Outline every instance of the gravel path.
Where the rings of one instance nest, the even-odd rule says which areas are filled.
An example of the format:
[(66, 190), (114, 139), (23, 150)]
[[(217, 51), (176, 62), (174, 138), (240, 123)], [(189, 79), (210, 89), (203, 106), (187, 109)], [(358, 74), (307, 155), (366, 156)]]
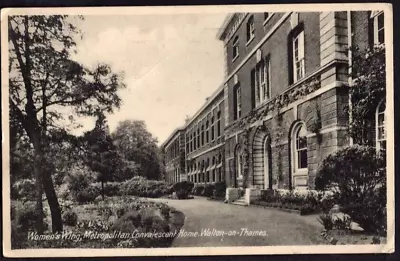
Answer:
[(185, 222), (179, 234), (175, 239), (172, 245), (174, 247), (194, 247), (223, 246), (255, 246), (300, 245), (327, 244), (320, 235), (322, 227), (316, 220), (316, 216), (301, 216), (296, 214), (261, 208), (240, 206), (210, 200), (200, 197), (194, 199), (184, 200), (160, 199), (153, 199), (164, 202), (177, 209), (185, 214)]

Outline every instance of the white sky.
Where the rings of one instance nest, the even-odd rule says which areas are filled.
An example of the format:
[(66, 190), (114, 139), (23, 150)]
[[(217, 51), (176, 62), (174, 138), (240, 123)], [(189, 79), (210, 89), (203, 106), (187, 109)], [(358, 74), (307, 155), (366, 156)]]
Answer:
[[(86, 16), (84, 21), (80, 22), (78, 26), (84, 33), (84, 39), (76, 43), (78, 52), (75, 58), (84, 64), (89, 66), (101, 61), (110, 64), (114, 71), (124, 71), (127, 88), (120, 92), (123, 103), (119, 111), (107, 116), (111, 131), (115, 129), (118, 122), (127, 119), (145, 120), (148, 129), (161, 143), (171, 134), (174, 129), (184, 124), (185, 115), (192, 116), (204, 103), (206, 98), (223, 82), (223, 43), (216, 38), (218, 29), (222, 24), (226, 14), (208, 14), (170, 15), (162, 14), (159, 15), (101, 16)], [(93, 127), (94, 121), (83, 125), (89, 130)]]

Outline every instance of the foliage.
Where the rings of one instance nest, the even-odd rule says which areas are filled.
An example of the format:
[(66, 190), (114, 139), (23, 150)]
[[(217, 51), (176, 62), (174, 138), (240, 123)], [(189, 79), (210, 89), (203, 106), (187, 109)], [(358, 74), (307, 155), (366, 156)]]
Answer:
[(29, 200), (33, 200), (35, 197), (35, 180), (31, 179), (22, 179), (17, 181), (13, 184), (11, 184), (11, 199), (19, 199), (21, 198)]
[(85, 188), (77, 192), (76, 191), (75, 197), (76, 201), (81, 204), (86, 203), (90, 203), (95, 201), (96, 197), (97, 197), (100, 195), (101, 191), (97, 188), (94, 186), (89, 186)]
[(84, 138), (86, 141), (87, 150), (85, 160), (86, 158), (86, 163), (90, 168), (93, 171), (97, 173), (97, 181), (101, 182), (101, 188), (103, 200), (105, 195), (104, 187), (104, 183), (111, 181), (113, 181), (116, 170), (120, 164), (119, 163), (119, 155), (113, 142), (110, 134), (106, 119), (102, 112), (97, 112), (97, 117), (95, 128), (91, 131), (85, 133)]
[(343, 212), (350, 215), (353, 220), (358, 223), (367, 231), (380, 231), (385, 230), (386, 218), (386, 173), (385, 160), (382, 155), (377, 153), (375, 148), (366, 146), (355, 145), (338, 151), (332, 155), (330, 155), (323, 161), (316, 178), (316, 189), (328, 189), (334, 191), (334, 196), (342, 207)]
[(332, 215), (323, 213), (325, 214), (318, 215), (320, 216), (317, 219), (323, 226), (327, 231), (333, 229), (334, 223), (332, 216)]
[(127, 195), (145, 197), (151, 197), (153, 198), (160, 197), (167, 194), (169, 192), (168, 185), (163, 181), (147, 180), (146, 178), (138, 176), (126, 181), (121, 183), (120, 188), (123, 195)]
[(352, 52), (353, 56), (353, 75), (354, 82), (350, 90), (352, 104), (351, 107), (347, 107), (346, 111), (352, 114), (352, 119), (349, 125), (349, 135), (353, 138), (355, 143), (366, 145), (373, 145), (374, 138), (369, 131), (373, 127), (374, 121), (374, 114), (378, 105), (386, 96), (386, 67), (385, 46), (381, 44), (368, 49), (364, 52), (357, 47), (353, 48)]
[(216, 187), (212, 184), (205, 184), (205, 185), (202, 192), (201, 191), (201, 196), (209, 197), (213, 196), (214, 187)]
[(22, 133), (26, 136), (32, 150), (33, 162), (35, 177), (37, 182), (42, 182), (43, 186), (37, 186), (37, 207), (38, 217), (36, 226), (39, 232), (43, 232), (43, 214), (41, 197), (43, 188), (52, 213), (52, 232), (62, 231), (62, 223), (61, 212), (55, 191), (52, 178), (55, 168), (47, 154), (52, 142), (74, 140), (70, 130), (78, 126), (75, 120), (75, 116), (93, 116), (96, 111), (113, 112), (114, 108), (120, 106), (121, 100), (118, 95), (117, 91), (124, 86), (121, 76), (112, 72), (108, 65), (101, 64), (92, 69), (87, 68), (72, 59), (70, 54), (74, 51), (76, 37), (82, 35), (73, 23), (72, 18), (64, 15), (51, 15), (19, 16), (9, 16), (8, 22), (9, 44), (9, 92), (10, 118), (13, 123), (13, 128), (19, 128), (18, 133)]
[(76, 213), (70, 210), (65, 212), (64, 212), (62, 216), (63, 222), (67, 225), (71, 226), (75, 226), (76, 225), (78, 221), (78, 217)]
[(215, 197), (220, 198), (225, 197), (226, 189), (226, 183), (224, 182), (216, 182), (214, 186), (213, 195)]
[(191, 194), (199, 196), (201, 195), (204, 189), (204, 185), (196, 184), (195, 184), (192, 190)]
[(187, 181), (183, 181), (176, 183), (173, 185), (173, 189), (176, 194), (178, 199), (187, 199), (194, 186), (194, 183)]
[[(135, 163), (137, 167), (137, 173), (146, 178), (155, 180), (161, 178), (162, 168), (163, 170), (161, 151), (157, 145), (157, 141), (147, 129), (145, 124), (143, 121), (127, 120), (119, 123), (116, 129), (112, 134), (112, 137), (117, 149), (124, 157), (125, 161)], [(132, 176), (124, 177), (127, 179), (132, 178)]]

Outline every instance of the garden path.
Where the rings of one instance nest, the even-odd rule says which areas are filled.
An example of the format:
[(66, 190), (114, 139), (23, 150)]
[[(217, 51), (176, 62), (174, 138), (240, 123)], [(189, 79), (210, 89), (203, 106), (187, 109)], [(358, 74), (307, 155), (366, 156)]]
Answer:
[[(155, 199), (153, 200), (164, 202), (185, 214), (185, 223), (181, 230), (181, 234), (174, 240), (172, 247), (204, 247), (227, 246), (256, 246), (305, 245), (324, 244), (328, 243), (319, 235), (323, 227), (316, 220), (316, 216), (301, 216), (297, 214), (283, 212), (276, 210), (253, 207), (238, 206), (217, 201), (208, 200), (202, 197), (196, 197), (193, 199), (184, 200), (162, 199)], [(250, 235), (249, 232), (265, 231), (258, 235)], [(210, 233), (209, 236), (202, 235), (207, 228)], [(223, 236), (219, 234), (222, 230), (226, 234)], [(183, 231), (188, 233), (184, 237)], [(233, 235), (234, 231), (236, 231), (236, 235)], [(197, 236), (193, 233), (197, 232)], [(228, 235), (229, 231), (232, 235)]]

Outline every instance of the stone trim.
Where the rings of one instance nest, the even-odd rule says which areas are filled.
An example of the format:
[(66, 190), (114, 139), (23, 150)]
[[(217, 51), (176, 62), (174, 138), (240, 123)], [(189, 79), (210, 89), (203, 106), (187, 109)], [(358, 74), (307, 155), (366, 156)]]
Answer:
[[(326, 128), (322, 129), (321, 128), (320, 134), (323, 134), (335, 131), (347, 130), (347, 127), (341, 126), (333, 126), (329, 127)], [(316, 135), (315, 133), (311, 133), (306, 136), (308, 138), (315, 137)]]
[[(301, 104), (313, 99), (318, 96), (335, 88), (340, 87), (341, 87), (341, 82), (337, 81), (336, 81), (332, 83), (315, 91), (296, 101), (281, 109), (279, 113), (283, 113), (292, 109), (293, 109)], [(254, 127), (259, 125), (260, 123), (273, 118), (273, 115), (270, 114), (265, 116), (262, 120), (255, 122), (250, 125), (250, 127)], [(225, 135), (225, 138), (228, 139), (243, 132), (245, 130), (239, 130), (239, 131), (232, 133), (228, 135)]]

